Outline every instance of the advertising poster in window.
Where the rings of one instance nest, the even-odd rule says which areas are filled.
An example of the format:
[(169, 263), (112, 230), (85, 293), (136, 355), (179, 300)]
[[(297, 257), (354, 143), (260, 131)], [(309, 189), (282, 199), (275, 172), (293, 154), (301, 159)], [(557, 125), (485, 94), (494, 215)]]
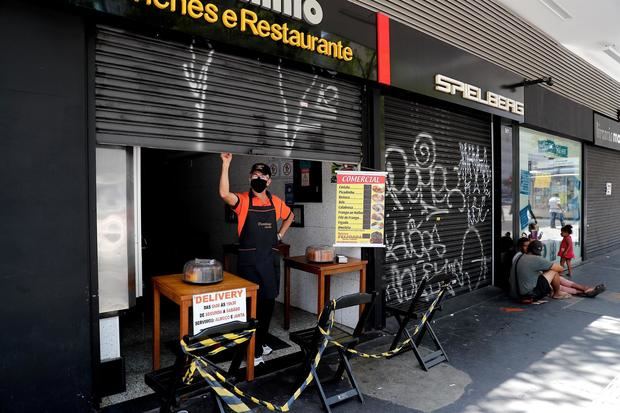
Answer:
[(380, 172), (337, 171), (337, 194), (335, 247), (384, 247), (385, 197), (385, 185), (387, 173)]

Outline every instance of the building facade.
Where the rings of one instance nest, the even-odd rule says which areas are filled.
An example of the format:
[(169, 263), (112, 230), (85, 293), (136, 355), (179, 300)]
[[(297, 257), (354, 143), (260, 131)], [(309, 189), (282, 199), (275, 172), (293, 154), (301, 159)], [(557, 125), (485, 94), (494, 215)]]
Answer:
[[(517, 17), (490, 0), (471, 2), (472, 8), (437, 6), (435, 2), (307, 1), (290, 2), (169, 0), (85, 1), (61, 0), (54, 2), (3, 2), (0, 6), (0, 36), (5, 63), (0, 68), (3, 135), (1, 144), (3, 258), (0, 267), (3, 300), (2, 319), (11, 333), (1, 343), (0, 411), (58, 410), (85, 411), (97, 407), (101, 396), (114, 392), (114, 380), (124, 382), (118, 317), (139, 301), (149, 301), (149, 276), (175, 265), (189, 254), (217, 253), (231, 226), (219, 212), (208, 216), (176, 256), (163, 240), (186, 234), (177, 230), (200, 219), (192, 214), (212, 208), (209, 192), (216, 184), (218, 152), (228, 151), (240, 156), (242, 166), (258, 159), (281, 166), (298, 161), (310, 180), (315, 166), (322, 199), (304, 203), (307, 226), (291, 232), (291, 244), (301, 255), (306, 242), (333, 243), (335, 193), (330, 181), (331, 171), (346, 163), (387, 172), (384, 249), (346, 249), (348, 254), (370, 260), (366, 289), (381, 292), (381, 303), (403, 303), (413, 295), (422, 279), (445, 273), (455, 276), (451, 297), (491, 286), (499, 275), (498, 240), (506, 231), (515, 237), (537, 222), (549, 258), (555, 258), (560, 236), (549, 210), (549, 199), (557, 195), (564, 215), (555, 219), (573, 225), (576, 254), (585, 259), (618, 247), (615, 191), (620, 185), (615, 169), (620, 131), (614, 112), (620, 105), (620, 86), (575, 57)], [(332, 287), (333, 296), (355, 291), (357, 281), (352, 275)], [(552, 75), (555, 85), (521, 87), (520, 81)], [(292, 304), (312, 312), (315, 302), (298, 292)], [(314, 287), (300, 275), (292, 290), (305, 291)], [(386, 321), (380, 304), (373, 320), (379, 328)], [(288, 182), (283, 176), (275, 182), (283, 193)], [(180, 202), (163, 201), (171, 195)]]

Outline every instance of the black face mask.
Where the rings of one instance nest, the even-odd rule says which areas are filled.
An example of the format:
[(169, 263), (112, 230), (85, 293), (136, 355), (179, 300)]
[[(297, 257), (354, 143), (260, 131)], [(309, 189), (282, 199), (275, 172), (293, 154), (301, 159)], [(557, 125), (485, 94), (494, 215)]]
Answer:
[(255, 178), (251, 180), (251, 187), (255, 192), (260, 193), (261, 193), (266, 189), (267, 185), (267, 181), (264, 180), (260, 178)]

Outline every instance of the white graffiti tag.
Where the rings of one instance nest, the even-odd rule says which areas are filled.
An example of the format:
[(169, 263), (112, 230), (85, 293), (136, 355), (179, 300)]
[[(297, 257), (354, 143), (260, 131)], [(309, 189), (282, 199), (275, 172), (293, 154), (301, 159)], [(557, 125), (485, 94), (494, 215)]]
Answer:
[[(487, 279), (489, 258), (485, 254), (484, 244), (476, 225), (484, 221), (490, 212), (491, 194), (491, 172), (487, 156), (486, 148), (464, 143), (459, 144), (461, 157), (458, 165), (454, 164), (449, 168), (437, 163), (437, 144), (428, 132), (417, 135), (410, 150), (397, 146), (388, 147), (386, 151), (386, 169), (388, 173), (387, 192), (388, 196), (386, 222), (386, 271), (385, 276), (387, 300), (401, 302), (408, 300), (414, 295), (421, 281), (442, 274), (454, 276), (458, 286), (472, 290), (478, 288), (481, 282)], [(458, 230), (464, 231), (460, 243), (449, 245), (442, 241), (441, 232), (452, 233)], [(425, 294), (433, 293), (434, 285), (429, 285)], [(463, 213), (467, 213), (467, 219), (463, 220)], [(454, 295), (454, 287), (449, 292)]]
[(459, 180), (459, 185), (463, 186), (463, 191), (466, 201), (467, 216), (469, 225), (475, 225), (485, 221), (489, 212), (489, 208), (486, 204), (491, 202), (491, 186), (492, 174), (491, 167), (487, 158), (487, 150), (477, 145), (466, 143), (459, 143), (461, 158), (457, 169)]
[(204, 113), (206, 106), (209, 70), (213, 60), (213, 50), (208, 51), (205, 57), (196, 53), (192, 44), (190, 47), (191, 59), (189, 63), (182, 64), (185, 77), (189, 85), (192, 94), (197, 100), (194, 106), (196, 107), (198, 122), (197, 120), (198, 137), (204, 137)]
[(286, 145), (289, 149), (287, 155), (290, 156), (297, 142), (299, 135), (305, 133), (319, 135), (323, 133), (323, 120), (337, 120), (338, 111), (339, 91), (336, 86), (326, 84), (316, 73), (309, 84), (305, 89), (301, 97), (287, 98), (287, 88), (285, 84), (286, 80), (282, 66), (278, 65), (278, 87), (283, 115), (281, 123), (276, 124), (275, 128), (283, 133)]

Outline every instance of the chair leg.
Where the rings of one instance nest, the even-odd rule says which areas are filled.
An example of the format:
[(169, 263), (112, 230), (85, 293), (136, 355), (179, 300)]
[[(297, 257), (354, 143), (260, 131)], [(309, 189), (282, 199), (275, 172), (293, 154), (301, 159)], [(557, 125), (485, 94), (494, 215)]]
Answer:
[(226, 411), (222, 402), (215, 392), (216, 391), (212, 391), (211, 393), (215, 403), (216, 404), (218, 408), (220, 413), (226, 413)]
[(247, 347), (243, 347), (244, 351), (242, 352), (237, 350), (235, 351), (228, 370), (228, 373), (235, 376), (238, 375), (241, 364), (242, 361), (245, 354), (245, 348)]
[(429, 323), (428, 327), (428, 331), (431, 336), (432, 340), (436, 346), (438, 350), (440, 350), (444, 357), (446, 361), (449, 361), (447, 354), (444, 349)]
[(390, 349), (391, 350), (395, 349), (401, 340), (403, 335), (406, 330), (407, 325), (410, 321), (410, 317), (406, 316), (402, 318), (399, 314), (394, 314), (394, 316), (397, 321), (399, 325), (399, 329), (396, 335), (395, 336), (391, 346)]
[(417, 340), (414, 340), (411, 335), (407, 329), (405, 329), (405, 335), (411, 340), (410, 343), (411, 349), (419, 364), (424, 371), (428, 371), (428, 367), (427, 367), (425, 362), (418, 349), (418, 345), (416, 343)]
[(350, 382), (353, 387), (356, 391), (359, 399), (362, 404), (364, 404), (364, 400), (363, 395), (359, 386), (353, 375), (352, 371), (347, 354), (342, 350), (340, 350), (339, 353)]
[(321, 401), (322, 404), (327, 413), (331, 413), (331, 410), (329, 405), (327, 401), (327, 398), (324, 391), (320, 381), (319, 378), (318, 374), (314, 366), (311, 366), (311, 372), (313, 376), (316, 386), (318, 390)]
[(422, 326), (418, 334), (415, 339), (415, 342), (416, 346), (420, 346), (421, 343), (427, 331), (428, 321), (428, 319)]
[(340, 361), (337, 368), (336, 372), (333, 377), (332, 380), (335, 381), (340, 381), (345, 371), (344, 361)]

